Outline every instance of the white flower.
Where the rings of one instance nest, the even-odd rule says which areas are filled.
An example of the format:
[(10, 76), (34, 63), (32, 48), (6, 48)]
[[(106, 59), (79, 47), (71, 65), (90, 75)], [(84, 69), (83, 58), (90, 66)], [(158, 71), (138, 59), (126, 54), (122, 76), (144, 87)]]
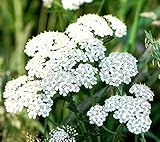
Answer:
[(42, 80), (42, 84), (43, 88), (44, 89), (46, 94), (48, 94), (48, 93), (53, 95), (57, 93), (57, 91), (60, 95), (67, 96), (69, 92), (75, 92), (75, 93), (79, 92), (80, 88), (79, 89), (80, 85), (80, 84), (78, 80), (76, 80), (76, 78), (73, 72), (67, 72), (62, 70), (57, 72), (52, 71), (46, 74)]
[(52, 100), (49, 96), (44, 96), (43, 91), (41, 86), (41, 82), (38, 80), (36, 80), (32, 81), (28, 80), (27, 76), (23, 76), (8, 82), (5, 88), (5, 91), (3, 97), (5, 98), (5, 102), (4, 102), (7, 111), (13, 113), (17, 113), (22, 111), (24, 107), (28, 109), (27, 110), (29, 118), (31, 118), (35, 119), (37, 115), (38, 116), (42, 116), (45, 117), (49, 115), (49, 113), (51, 110), (51, 106), (53, 105), (53, 101)]
[(148, 86), (141, 84), (134, 84), (130, 89), (129, 91), (130, 93), (135, 95), (135, 97), (139, 98), (139, 97), (145, 100), (153, 101), (153, 98), (154, 94), (150, 89)]
[[(54, 69), (54, 70), (58, 70), (62, 68), (62, 64), (64, 66), (66, 63), (68, 66), (68, 62), (70, 62), (74, 60), (79, 60), (79, 59), (83, 60), (85, 58), (82, 53), (84, 53), (83, 52), (76, 50), (74, 50), (75, 46), (76, 45), (72, 42), (70, 40), (67, 36), (62, 33), (54, 32), (44, 32), (35, 37), (32, 38), (26, 45), (26, 47), (24, 51), (28, 56), (32, 57), (26, 66), (26, 70), (28, 70), (28, 76), (31, 77), (43, 78), (44, 74), (46, 74), (49, 68)], [(71, 57), (70, 56), (76, 57), (69, 60), (67, 59)], [(76, 61), (71, 63), (75, 63), (76, 65)], [(71, 65), (74, 66), (74, 64)], [(51, 67), (52, 64), (52, 68)]]
[(87, 112), (87, 116), (89, 116), (89, 123), (92, 124), (96, 124), (98, 126), (102, 126), (104, 121), (106, 120), (106, 116), (108, 116), (108, 112), (107, 114), (104, 110), (104, 107), (97, 104), (97, 105), (91, 107), (89, 111)]
[(126, 124), (128, 129), (131, 133), (138, 134), (147, 132), (150, 128), (151, 126), (152, 121), (151, 120), (149, 117), (150, 116), (142, 116), (141, 118), (137, 118), (133, 117), (134, 118), (130, 119), (128, 123)]
[(120, 37), (122, 37), (126, 35), (127, 33), (127, 28), (125, 24), (117, 18), (112, 16), (113, 15), (106, 15), (104, 16), (103, 16), (110, 25), (110, 26), (115, 32), (115, 36)]
[(75, 138), (78, 134), (76, 130), (72, 127), (68, 125), (66, 126), (62, 126), (62, 128), (57, 127), (57, 128), (51, 131), (50, 134), (49, 142), (76, 142), (76, 138)]
[(43, 1), (43, 5), (48, 8), (51, 8), (53, 1), (54, 0), (41, 0)]
[(105, 57), (105, 53), (106, 49), (105, 46), (104, 46), (102, 41), (94, 37), (93, 33), (88, 30), (85, 29), (84, 30), (82, 25), (79, 25), (76, 23), (69, 25), (66, 31), (66, 34), (71, 38), (71, 42), (72, 41), (76, 44), (77, 44), (80, 49), (83, 50), (84, 53), (90, 62), (98, 61), (98, 60), (103, 58)]
[(105, 100), (104, 109), (105, 112), (106, 110), (106, 113), (115, 111), (115, 110), (119, 108), (120, 104), (119, 105), (121, 97), (122, 96), (116, 95), (114, 96), (113, 96)]
[(73, 48), (74, 44), (73, 46), (72, 43), (71, 43), (69, 38), (63, 33), (59, 32), (43, 32), (45, 33), (41, 33), (35, 37), (34, 37), (28, 41), (25, 47), (24, 53), (25, 52), (28, 56), (32, 57), (36, 55), (36, 53), (43, 53), (45, 56), (46, 58), (46, 54), (48, 57), (49, 52), (53, 51), (57, 51), (63, 48), (71, 48), (69, 49)]
[(118, 86), (122, 83), (129, 84), (130, 81), (131, 83), (131, 77), (133, 77), (138, 73), (137, 66), (137, 62), (136, 58), (131, 55), (131, 54), (124, 52), (120, 53), (116, 52), (111, 52), (108, 57), (106, 57), (100, 62), (99, 67), (101, 68), (99, 73), (101, 80), (106, 82), (106, 84), (112, 85), (117, 87)]
[(77, 80), (79, 81), (81, 85), (85, 86), (85, 88), (87, 88), (91, 89), (93, 85), (97, 84), (97, 79), (95, 75), (97, 74), (98, 70), (98, 69), (94, 67), (90, 64), (80, 64), (76, 70), (75, 69), (76, 80)]
[(44, 90), (46, 94), (51, 94), (53, 95), (57, 93), (57, 91), (60, 95), (67, 96), (69, 92), (75, 92), (75, 93), (79, 92), (81, 86), (85, 86), (86, 88), (90, 88), (97, 83), (97, 79), (95, 76), (98, 70), (91, 65), (89, 64), (81, 64), (75, 69), (73, 69), (69, 71), (60, 70), (58, 71), (51, 71), (49, 72), (43, 77), (42, 82), (43, 90)]
[[(90, 88), (98, 82), (96, 82), (97, 78), (95, 76), (98, 70), (89, 64), (82, 65), (81, 63), (90, 61), (91, 62), (97, 61), (103, 58), (105, 55), (104, 51), (107, 49), (103, 46), (103, 42), (97, 39), (92, 36), (89, 42), (84, 45), (79, 47), (78, 47), (76, 41), (68, 38), (68, 37), (62, 33), (54, 32), (45, 32), (33, 38), (27, 43), (25, 51), (31, 58), (26, 66), (26, 70), (28, 70), (28, 75), (30, 79), (37, 78), (42, 80), (41, 86), (46, 95), (51, 94), (53, 95), (57, 93), (61, 95), (66, 96), (71, 92), (75, 92), (75, 93), (79, 92), (81, 86), (85, 86), (86, 88)], [(78, 44), (82, 43), (83, 39)]]
[(44, 69), (46, 60), (45, 59), (43, 56), (43, 53), (42, 55), (39, 53), (38, 53), (33, 57), (35, 58), (30, 59), (27, 64), (25, 68), (28, 72), (28, 76), (32, 78), (32, 77), (36, 76), (38, 78), (42, 77), (43, 75), (44, 77)]
[(129, 131), (136, 134), (143, 133), (147, 132), (150, 127), (151, 123), (151, 119), (149, 118), (151, 106), (149, 102), (143, 99), (139, 98), (134, 98), (131, 96), (121, 96), (115, 95), (117, 96), (112, 96), (108, 99), (106, 99), (104, 106), (104, 110), (106, 113), (109, 112), (114, 112), (113, 116), (114, 118), (119, 120), (120, 123), (126, 123), (126, 125)]
[(80, 6), (84, 3), (90, 3), (94, 0), (62, 0), (62, 4), (64, 9), (72, 10), (76, 10), (80, 8)]
[(111, 36), (113, 35), (113, 31), (112, 30), (107, 23), (104, 18), (99, 16), (95, 14), (86, 14), (88, 15), (84, 15), (79, 18), (78, 18), (76, 23), (79, 25), (80, 25), (80, 29), (83, 31), (87, 31), (86, 30), (94, 33), (95, 36), (103, 37), (107, 36)]
[(153, 12), (151, 12), (147, 11), (149, 12), (144, 12), (139, 15), (142, 17), (149, 18), (153, 20), (156, 20), (158, 16)]

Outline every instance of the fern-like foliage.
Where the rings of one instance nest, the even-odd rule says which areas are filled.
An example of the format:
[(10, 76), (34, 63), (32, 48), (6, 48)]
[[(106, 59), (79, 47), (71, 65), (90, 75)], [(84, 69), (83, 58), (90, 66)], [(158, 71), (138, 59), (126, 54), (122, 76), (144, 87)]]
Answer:
[(153, 64), (157, 63), (158, 67), (160, 67), (160, 42), (156, 41), (153, 37), (150, 31), (149, 32), (145, 31), (145, 45), (146, 49), (148, 46), (152, 46), (153, 49), (152, 54), (153, 60)]

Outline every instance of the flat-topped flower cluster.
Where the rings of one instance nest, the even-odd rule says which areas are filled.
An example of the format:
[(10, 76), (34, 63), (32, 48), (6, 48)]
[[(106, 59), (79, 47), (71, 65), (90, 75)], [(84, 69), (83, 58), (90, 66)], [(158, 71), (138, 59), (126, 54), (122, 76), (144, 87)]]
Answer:
[[(75, 10), (79, 9), (82, 4), (86, 3), (90, 3), (94, 0), (61, 0), (61, 3), (64, 9), (69, 10)], [(51, 8), (54, 1), (55, 0), (42, 0), (44, 7), (49, 8)]]
[(61, 127), (57, 127), (57, 128), (52, 130), (49, 135), (50, 135), (49, 141), (47, 142), (76, 142), (76, 137), (78, 134), (75, 128), (72, 127), (68, 125), (64, 126), (64, 125), (60, 128)]
[(136, 134), (143, 133), (147, 132), (149, 129), (151, 125), (151, 121), (152, 122), (149, 116), (151, 112), (151, 106), (149, 102), (150, 101), (152, 101), (154, 95), (150, 88), (145, 85), (139, 84), (134, 84), (130, 89), (129, 91), (132, 95), (133, 93), (135, 97), (131, 96), (123, 96), (117, 95), (109, 97), (111, 98), (106, 99), (104, 105), (102, 106), (98, 104), (94, 106), (92, 106), (90, 110), (86, 113), (89, 117), (90, 124), (95, 124), (98, 126), (102, 126), (104, 121), (106, 120), (106, 115), (107, 117), (109, 112), (114, 112), (113, 114), (113, 118), (118, 119), (120, 123), (126, 123), (126, 125), (129, 131)]
[[(56, 94), (67, 96), (70, 92), (76, 93), (80, 91), (81, 85), (88, 89), (90, 89), (97, 84), (97, 76), (100, 76), (101, 80), (113, 86), (117, 86), (123, 82), (128, 83), (131, 81), (130, 77), (137, 75), (137, 68), (136, 64), (137, 60), (131, 55), (127, 53), (111, 53), (109, 57), (105, 57), (106, 52), (106, 48), (103, 44), (103, 38), (114, 36), (120, 37), (126, 34), (126, 26), (119, 19), (115, 17), (111, 21), (111, 15), (108, 21), (107, 16), (101, 17), (97, 15), (93, 14), (89, 14), (81, 17), (77, 20), (77, 22), (70, 25), (68, 27), (64, 33), (58, 32), (45, 32), (38, 35), (29, 40), (26, 45), (24, 52), (29, 56), (29, 60), (25, 68), (28, 72), (28, 75), (20, 77), (7, 83), (3, 97), (5, 98), (5, 105), (8, 112), (14, 113), (21, 112), (23, 108), (27, 108), (27, 111), (30, 118), (36, 118), (36, 116), (41, 116), (45, 117), (48, 116), (50, 111), (53, 104), (53, 100), (51, 98)], [(120, 62), (113, 62), (114, 57), (110, 59), (111, 55), (119, 55)], [(118, 71), (121, 77), (119, 81), (113, 78)], [(123, 25), (121, 31), (118, 25)], [(114, 66), (120, 64), (124, 62), (125, 63), (116, 67)], [(94, 66), (95, 61), (99, 66)], [(114, 34), (119, 31), (120, 35)], [(115, 23), (113, 27), (113, 21), (116, 21), (116, 25)], [(110, 74), (111, 75), (106, 77), (106, 74)], [(124, 80), (123, 77), (127, 77)], [(110, 65), (107, 63), (110, 62)], [(126, 66), (127, 72), (125, 69)]]

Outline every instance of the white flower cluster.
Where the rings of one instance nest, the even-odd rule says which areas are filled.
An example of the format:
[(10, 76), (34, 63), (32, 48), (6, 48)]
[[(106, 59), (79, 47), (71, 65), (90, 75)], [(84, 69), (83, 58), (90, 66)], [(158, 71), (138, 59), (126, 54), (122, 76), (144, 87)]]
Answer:
[(104, 107), (97, 104), (98, 105), (96, 105), (92, 107), (91, 108), (87, 113), (87, 116), (89, 116), (89, 120), (90, 124), (96, 124), (98, 126), (102, 126), (104, 121), (106, 120), (106, 116), (108, 116), (108, 114), (104, 109)]
[[(109, 37), (113, 36), (114, 32), (110, 27), (110, 26), (104, 18), (94, 14), (89, 14), (83, 16), (78, 19), (76, 23), (70, 25), (64, 33), (58, 32), (45, 32), (38, 35), (29, 40), (26, 45), (24, 52), (29, 56), (29, 60), (25, 68), (28, 72), (28, 76), (24, 77), (26, 81), (21, 80), (21, 77), (8, 83), (6, 87), (4, 95), (7, 111), (15, 113), (22, 111), (23, 108), (26, 107), (30, 118), (34, 118), (37, 116), (41, 116), (45, 117), (49, 115), (49, 112), (53, 103), (51, 97), (57, 93), (63, 96), (67, 96), (71, 92), (75, 93), (79, 92), (81, 86), (91, 89), (95, 85), (97, 84), (97, 76), (99, 72), (98, 61), (102, 61), (100, 67), (105, 69), (108, 67), (102, 62), (106, 59), (105, 54), (106, 49), (101, 39), (104, 37)], [(125, 59), (124, 64), (129, 63), (126, 65), (122, 65), (127, 67), (127, 69), (132, 65), (131, 69), (127, 70), (130, 72), (121, 73), (125, 82), (129, 77), (134, 76), (135, 72), (134, 68), (136, 68), (134, 57), (133, 59), (129, 55), (121, 60)], [(101, 76), (103, 74), (101, 68)], [(115, 59), (118, 57), (116, 55)], [(20, 82), (20, 85), (17, 83)]]
[(62, 0), (62, 4), (64, 9), (71, 10), (75, 10), (79, 9), (82, 4), (86, 3), (90, 3), (94, 0)]
[[(105, 49), (103, 46), (102, 42), (98, 43), (93, 43), (93, 48), (88, 45), (88, 47), (86, 47), (85, 51), (75, 48), (77, 47), (75, 43), (69, 40), (69, 39), (66, 35), (62, 33), (52, 32), (44, 32), (46, 33), (42, 33), (28, 42), (26, 46), (25, 52), (28, 56), (32, 57), (31, 58), (26, 67), (26, 71), (27, 69), (29, 77), (33, 78), (34, 77), (39, 78), (43, 81), (42, 82), (43, 89), (46, 94), (51, 94), (53, 95), (59, 92), (59, 94), (65, 96), (70, 92), (77, 92), (79, 91), (81, 86), (83, 85), (87, 88), (92, 88), (92, 85), (94, 85), (98, 82), (95, 76), (97, 74), (98, 70), (99, 69), (94, 68), (91, 64), (84, 63), (86, 64), (77, 64), (80, 62), (92, 61), (97, 60), (100, 58), (97, 54), (98, 51), (94, 51), (94, 47), (96, 48), (100, 45)], [(74, 65), (79, 65), (76, 69)], [(101, 51), (99, 51), (100, 55), (101, 57)], [(103, 51), (103, 55), (104, 57), (104, 53)]]
[(96, 79), (95, 75), (98, 71), (98, 69), (94, 67), (90, 64), (80, 64), (76, 70), (75, 72), (76, 76), (76, 79), (79, 80), (80, 84), (85, 86), (85, 88), (87, 88), (91, 89), (93, 85), (97, 84), (97, 77)]
[[(73, 32), (73, 29), (75, 29), (74, 32), (74, 35), (77, 29), (77, 27), (80, 33), (83, 32), (82, 34), (87, 31), (87, 35), (89, 35), (88, 33), (91, 32), (95, 35), (101, 37), (107, 36), (111, 36), (113, 35), (113, 31), (109, 26), (107, 23), (107, 22), (104, 18), (99, 16), (95, 14), (88, 14), (83, 16), (79, 18), (78, 18), (76, 23), (70, 25), (66, 31), (69, 32), (67, 33)], [(78, 35), (77, 33), (76, 38)], [(92, 36), (91, 33), (90, 36)], [(81, 36), (80, 38), (82, 38)]]
[(76, 24), (73, 24), (69, 25), (69, 26), (66, 31), (66, 33), (71, 40), (73, 42), (77, 45), (78, 45), (80, 49), (84, 52), (84, 54), (89, 61), (92, 62), (97, 61), (105, 57), (105, 53), (106, 49), (104, 46), (102, 41), (94, 37), (93, 33), (89, 31), (81, 30), (80, 27), (82, 26), (80, 26), (75, 23)]
[(120, 123), (127, 123), (126, 125), (129, 131), (133, 133), (137, 134), (148, 131), (149, 127), (150, 129), (151, 121), (149, 117), (151, 107), (150, 103), (145, 100), (144, 100), (140, 98), (134, 98), (130, 96), (114, 96), (114, 98), (110, 98), (105, 101), (104, 109), (108, 114), (108, 112), (112, 112), (114, 111), (113, 117), (116, 119), (118, 119)]
[(125, 24), (117, 18), (111, 15), (106, 15), (103, 17), (107, 20), (111, 27), (115, 32), (115, 36), (120, 37), (122, 37), (127, 34), (127, 28)]
[(62, 126), (62, 128), (60, 128), (58, 127), (50, 132), (50, 137), (49, 142), (76, 142), (76, 138), (75, 138), (78, 134), (76, 130), (72, 127), (68, 125), (66, 126)]
[(42, 0), (43, 4), (46, 8), (51, 8), (52, 4), (54, 0)]
[(136, 58), (131, 55), (130, 54), (125, 52), (121, 53), (115, 52), (111, 52), (108, 57), (106, 57), (100, 62), (99, 67), (101, 67), (100, 73), (99, 73), (101, 80), (107, 82), (105, 83), (111, 85), (115, 86), (119, 86), (122, 83), (129, 84), (130, 81), (131, 83), (131, 77), (133, 77), (138, 73), (137, 66), (137, 62)]
[(148, 86), (141, 84), (134, 84), (130, 89), (129, 91), (130, 93), (136, 95), (134, 96), (138, 98), (139, 97), (145, 100), (153, 101), (153, 98), (154, 94), (150, 89)]
[[(131, 96), (120, 96), (118, 95), (112, 96), (108, 99), (105, 100), (105, 104), (102, 106), (96, 105), (92, 107), (91, 108), (87, 113), (87, 116), (89, 116), (89, 120), (91, 124), (95, 124), (98, 126), (102, 126), (104, 121), (106, 120), (106, 116), (107, 116), (109, 112), (114, 112), (113, 116), (114, 118), (119, 120), (120, 123), (126, 123), (126, 125), (129, 131), (135, 134), (144, 133), (148, 131), (151, 125), (151, 121), (152, 122), (149, 116), (151, 112), (151, 110), (150, 112), (151, 107), (150, 103), (147, 101), (148, 95), (148, 94), (152, 94), (152, 98), (153, 96), (153, 92), (146, 86), (145, 85), (139, 85), (138, 88), (140, 92), (143, 92), (143, 97), (140, 96), (142, 95), (136, 95), (136, 98), (135, 98)], [(132, 88), (133, 87), (134, 89), (134, 86), (139, 84), (136, 84), (131, 87)], [(144, 93), (144, 87), (145, 86), (146, 89)], [(134, 93), (136, 92), (135, 88), (133, 91)]]
[(24, 75), (14, 80), (8, 82), (5, 88), (4, 94), (3, 97), (5, 98), (5, 102), (4, 103), (8, 112), (14, 113), (21, 112), (24, 107), (28, 109), (27, 110), (29, 118), (31, 118), (35, 119), (37, 115), (45, 117), (49, 115), (50, 110), (51, 112), (51, 107), (53, 104), (53, 100), (52, 102), (51, 96), (45, 96), (42, 91), (41, 82), (38, 80), (30, 81), (27, 76)]

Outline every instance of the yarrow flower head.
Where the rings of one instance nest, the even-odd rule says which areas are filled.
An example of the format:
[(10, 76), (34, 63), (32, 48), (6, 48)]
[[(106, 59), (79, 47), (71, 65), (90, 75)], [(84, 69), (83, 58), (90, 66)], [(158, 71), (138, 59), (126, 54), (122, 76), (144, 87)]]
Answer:
[(75, 129), (72, 127), (68, 125), (66, 126), (62, 126), (62, 128), (58, 127), (50, 132), (50, 137), (49, 142), (76, 142), (76, 137), (78, 134), (76, 130), (77, 129)]
[(82, 28), (81, 30), (81, 26), (76, 23), (73, 24), (69, 25), (65, 32), (71, 40), (72, 41), (84, 52), (84, 54), (90, 62), (98, 61), (99, 60), (105, 57), (105, 53), (106, 49), (104, 46), (102, 41), (97, 38), (94, 37), (93, 33), (89, 31)]
[(80, 84), (85, 86), (85, 88), (92, 88), (93, 85), (97, 84), (97, 78), (95, 77), (96, 73), (97, 75), (98, 69), (94, 67), (90, 64), (80, 64), (76, 70), (75, 69), (76, 78), (80, 83)]
[(134, 57), (128, 53), (125, 52), (121, 53), (115, 52), (111, 52), (108, 57), (106, 57), (102, 60), (101, 61), (99, 65), (100, 69), (100, 73), (99, 73), (101, 80), (106, 82), (106, 84), (112, 85), (117, 87), (118, 86), (122, 83), (129, 84), (130, 81), (131, 83), (131, 77), (133, 77), (138, 73), (137, 66), (137, 62), (138, 62), (135, 57)]
[(79, 29), (82, 31), (89, 31), (91, 32), (96, 36), (102, 37), (107, 36), (111, 36), (113, 35), (113, 31), (112, 30), (107, 23), (104, 18), (99, 16), (95, 14), (88, 14), (83, 16), (82, 15), (79, 19), (78, 17), (76, 24), (79, 25)]
[(62, 4), (64, 9), (71, 10), (75, 10), (79, 9), (82, 4), (85, 3), (90, 3), (94, 0), (62, 0)]
[[(119, 100), (119, 104), (115, 104), (118, 106), (116, 110), (114, 112), (113, 116), (114, 118), (119, 120), (120, 123), (127, 123), (126, 125), (129, 131), (136, 134), (143, 133), (147, 132), (150, 127), (151, 123), (151, 121), (149, 117), (151, 106), (148, 102), (142, 99), (138, 98), (134, 98), (130, 96), (121, 96)], [(107, 109), (106, 109), (108, 104), (105, 103), (105, 111), (111, 111)]]
[(145, 100), (153, 101), (153, 98), (154, 94), (150, 89), (148, 86), (141, 84), (134, 84), (130, 89), (129, 91), (130, 93), (135, 95), (135, 97), (144, 99)]
[[(41, 116), (45, 117), (49, 115), (53, 102), (51, 98), (53, 95), (58, 94), (63, 96), (67, 96), (71, 92), (78, 93), (83, 85), (86, 89), (90, 89), (97, 84), (97, 76), (99, 72), (99, 68), (100, 66), (100, 76), (102, 81), (106, 81), (106, 83), (109, 78), (108, 84), (118, 86), (121, 82), (129, 83), (131, 77), (136, 75), (136, 59), (130, 55), (126, 53), (112, 53), (109, 57), (105, 57), (106, 48), (105, 47), (102, 38), (105, 37), (112, 37), (115, 29), (113, 31), (110, 27), (111, 24), (107, 22), (105, 18), (99, 16), (94, 14), (89, 14), (83, 16), (78, 19), (76, 23), (71, 24), (64, 33), (58, 32), (45, 32), (38, 35), (29, 40), (26, 45), (24, 52), (29, 56), (29, 60), (25, 68), (28, 72), (28, 76), (21, 77), (7, 83), (6, 88), (4, 93), (5, 103), (8, 112), (12, 112), (14, 113), (21, 112), (23, 108), (27, 108), (28, 114), (30, 118), (36, 118), (36, 116)], [(118, 74), (121, 79), (119, 80), (114, 79), (117, 72)], [(113, 62), (108, 60), (114, 60), (117, 58), (117, 54), (120, 61)], [(124, 64), (121, 66), (115, 67), (117, 64), (121, 64), (121, 62)], [(110, 62), (110, 65), (107, 67), (106, 63)], [(107, 73), (112, 75), (111, 76), (106, 76)], [(96, 66), (101, 61), (99, 67)], [(114, 70), (118, 71), (114, 73)], [(86, 1), (89, 2), (90, 0)], [(127, 68), (132, 67), (129, 69)]]
[(104, 57), (105, 53), (104, 54), (105, 48), (103, 45), (103, 42), (93, 37), (94, 41), (85, 46), (84, 49), (82, 47), (78, 48), (76, 42), (68, 38), (65, 34), (56, 32), (45, 32), (30, 40), (27, 44), (25, 49), (25, 53), (31, 58), (26, 66), (26, 70), (28, 70), (28, 74), (31, 79), (35, 77), (41, 80), (41, 84), (44, 91), (46, 95), (51, 94), (53, 95), (57, 93), (66, 97), (69, 92), (75, 92), (75, 93), (79, 92), (81, 86), (85, 86), (86, 88), (90, 88), (97, 83), (97, 78), (95, 77), (98, 72), (98, 70), (90, 64), (85, 62), (89, 61), (92, 62), (97, 61)]
[(126, 35), (127, 33), (127, 26), (121, 21), (117, 18), (111, 15), (106, 15), (104, 16), (103, 16), (106, 20), (110, 26), (114, 31), (115, 32), (115, 36), (120, 37), (122, 37)]
[(24, 109), (22, 108), (27, 108), (27, 110), (29, 118), (31, 118), (35, 119), (37, 115), (38, 116), (42, 116), (45, 117), (49, 115), (50, 110), (51, 112), (51, 107), (53, 104), (53, 100), (52, 102), (51, 96), (45, 96), (42, 89), (41, 84), (42, 83), (38, 80), (30, 81), (27, 76), (24, 75), (14, 80), (8, 82), (5, 88), (4, 94), (3, 97), (5, 98), (5, 102), (4, 103), (8, 112), (15, 113), (21, 112)]
[(31, 58), (26, 67), (27, 68), (29, 77), (34, 78), (34, 77), (38, 78), (42, 80), (42, 86), (45, 93), (54, 95), (57, 91), (65, 96), (68, 92), (72, 91), (77, 92), (77, 89), (79, 92), (79, 86), (73, 73), (72, 69), (76, 64), (78, 62), (87, 60), (87, 57), (82, 53), (84, 52), (78, 49), (75, 49), (75, 44), (69, 40), (69, 39), (65, 34), (56, 32), (44, 32), (46, 33), (42, 33), (36, 37), (35, 37), (27, 43), (25, 51), (26, 54), (31, 57)]
[(48, 8), (51, 8), (52, 4), (54, 0), (41, 0), (43, 1), (43, 5)]
[(90, 108), (91, 109), (87, 112), (87, 116), (89, 116), (89, 123), (92, 124), (96, 124), (98, 126), (102, 126), (104, 121), (106, 120), (106, 116), (108, 116), (108, 113), (104, 111), (104, 107), (98, 104), (94, 106)]
[[(105, 100), (105, 104), (102, 106), (96, 105), (92, 107), (91, 108), (87, 113), (87, 116), (90, 116), (89, 120), (91, 124), (95, 124), (98, 126), (102, 126), (106, 118), (105, 118), (108, 114), (109, 112), (114, 112), (113, 115), (114, 118), (119, 120), (120, 123), (126, 123), (126, 125), (128, 129), (131, 133), (137, 134), (144, 133), (148, 131), (150, 127), (152, 122), (149, 116), (151, 112), (151, 104), (146, 100), (150, 100), (140, 96), (142, 96), (142, 95), (138, 95), (135, 99), (133, 96), (124, 96), (114, 95), (116, 96), (111, 96), (111, 97)], [(145, 92), (143, 87), (140, 87), (139, 90), (140, 93), (142, 90), (143, 94), (143, 96), (147, 96), (149, 91), (153, 98), (153, 93), (150, 89)], [(135, 87), (136, 86), (132, 86), (131, 89), (133, 92), (135, 91), (133, 87)], [(107, 114), (106, 116), (102, 115), (101, 111), (105, 114)], [(98, 123), (98, 119), (99, 120), (101, 119), (100, 123)], [(97, 110), (97, 114), (96, 112)]]

